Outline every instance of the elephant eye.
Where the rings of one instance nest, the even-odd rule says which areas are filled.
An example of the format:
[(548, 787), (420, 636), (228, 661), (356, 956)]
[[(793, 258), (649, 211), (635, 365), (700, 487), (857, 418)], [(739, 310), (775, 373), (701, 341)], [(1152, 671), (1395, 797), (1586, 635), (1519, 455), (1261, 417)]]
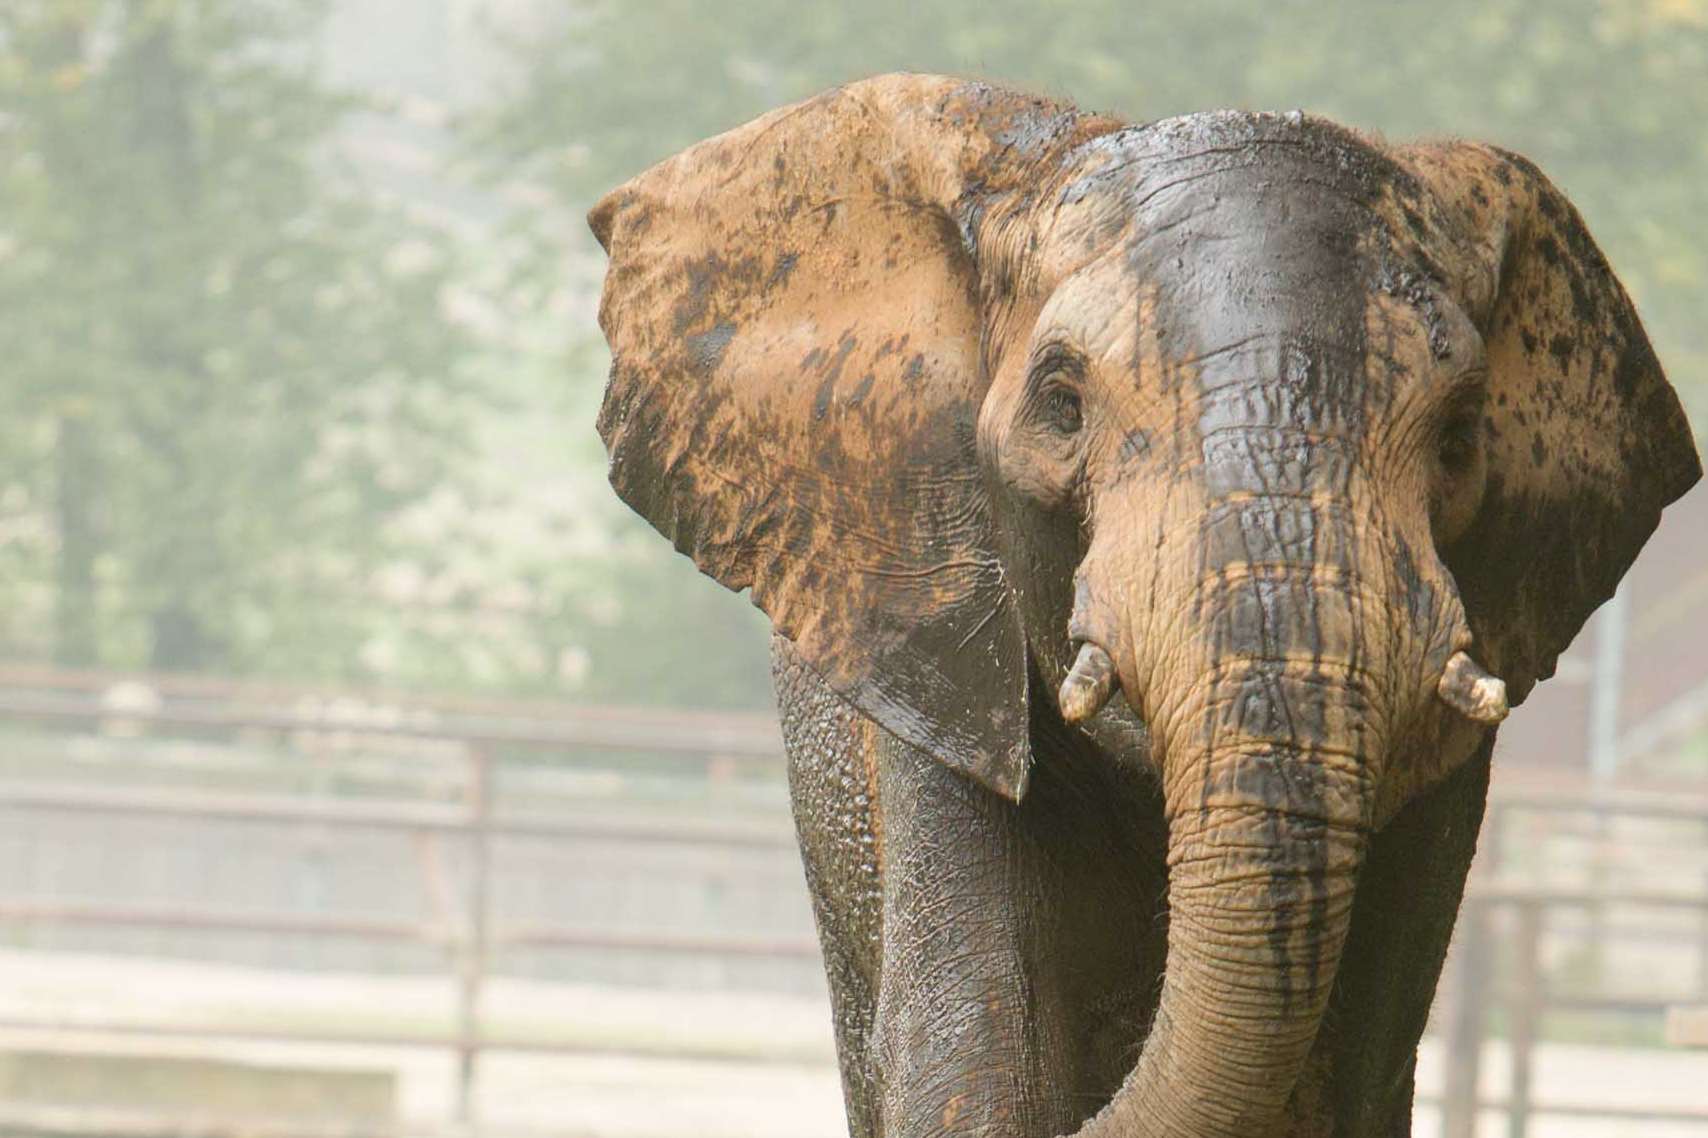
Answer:
[(1450, 472), (1463, 471), (1475, 460), (1479, 440), (1481, 423), (1480, 407), (1465, 407), (1454, 410), (1443, 423), (1438, 445), (1439, 458), (1444, 468)]
[(1064, 434), (1078, 433), (1083, 424), (1081, 400), (1077, 392), (1063, 384), (1054, 384), (1045, 392), (1042, 404), (1043, 417), (1050, 426)]

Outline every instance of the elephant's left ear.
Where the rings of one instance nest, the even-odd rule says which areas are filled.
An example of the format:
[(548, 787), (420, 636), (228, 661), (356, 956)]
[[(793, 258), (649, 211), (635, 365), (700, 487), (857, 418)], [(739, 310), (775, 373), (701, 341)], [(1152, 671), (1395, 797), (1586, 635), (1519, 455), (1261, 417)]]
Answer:
[(894, 734), (1012, 799), (1023, 794), (1030, 761), (1026, 655), (1011, 589), (995, 554), (974, 431), (984, 393), (978, 275), (972, 244), (981, 211), (999, 208), (1071, 146), (1116, 125), (1046, 101), (950, 78), (892, 74), (837, 89), (692, 147), (613, 191), (590, 213), (589, 222), (611, 259), (599, 315), (614, 361), (598, 426), (610, 453), (610, 480), (622, 498), (725, 587), (744, 590), (828, 683)]
[(1483, 662), (1505, 679), (1514, 704), (1554, 671), (1556, 661), (1595, 608), (1609, 597), (1660, 519), (1661, 510), (1695, 484), (1702, 473), (1691, 431), (1629, 298), (1572, 205), (1533, 164), (1516, 155), (1486, 146), (1456, 143), (1408, 148), (1400, 157), (1419, 177), (1423, 196), (1444, 240), (1434, 253), (1484, 337), (1490, 371), (1485, 423), (1489, 478), (1481, 510), (1469, 530), (1442, 553), (1461, 590)]

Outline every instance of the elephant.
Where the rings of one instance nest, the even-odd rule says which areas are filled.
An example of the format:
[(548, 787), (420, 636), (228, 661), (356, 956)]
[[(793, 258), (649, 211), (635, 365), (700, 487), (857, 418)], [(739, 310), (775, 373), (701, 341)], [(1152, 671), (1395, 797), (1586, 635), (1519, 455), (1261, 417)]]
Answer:
[(850, 83), (688, 148), (607, 194), (588, 216), (609, 261), (598, 315), (613, 358), (598, 422), (617, 494), (709, 575), (768, 614), (793, 810), (827, 973), (850, 1132), (856, 1136), (1408, 1135), (1416, 1055), (1482, 820), (1496, 725), (1542, 679), (1700, 469), (1692, 433), (1629, 298), (1567, 198), (1526, 158), (1467, 140), (1390, 143), (1310, 114), (1218, 111), (1136, 125), (973, 80), (899, 73)]

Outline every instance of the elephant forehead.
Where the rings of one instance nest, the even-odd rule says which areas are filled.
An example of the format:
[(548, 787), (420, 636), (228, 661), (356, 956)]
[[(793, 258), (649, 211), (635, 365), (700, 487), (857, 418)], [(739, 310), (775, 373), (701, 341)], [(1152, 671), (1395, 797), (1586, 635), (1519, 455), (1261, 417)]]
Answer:
[(1362, 338), (1346, 333), (1343, 339), (1320, 341), (1304, 333), (1285, 332), (1237, 337), (1227, 347), (1212, 350), (1190, 360), (1199, 392), (1199, 424), (1205, 438), (1244, 428), (1285, 427), (1341, 432), (1357, 429), (1364, 421), (1369, 380)]
[[(1314, 432), (1356, 435), (1377, 422), (1398, 394), (1424, 385), (1438, 360), (1448, 359), (1461, 371), (1479, 366), (1482, 352), (1473, 326), (1449, 301), (1430, 301), (1427, 310), (1385, 289), (1381, 280), (1352, 262), (1317, 292), (1259, 294), (1236, 280), (1229, 289), (1245, 291), (1243, 297), (1211, 297), (1218, 280), (1197, 289), (1179, 278), (1143, 279), (1118, 258), (1110, 258), (1066, 283), (1043, 306), (1034, 332), (1031, 356), (1039, 356), (1046, 344), (1063, 343), (1082, 351), (1092, 364), (1096, 384), (1113, 404), (1130, 403), (1128, 418), (1141, 418), (1158, 396), (1168, 396), (1167, 411), (1179, 420), (1195, 420), (1205, 439), (1239, 428), (1293, 427)], [(1237, 277), (1245, 266), (1234, 265), (1221, 277)]]
[(1419, 197), (1415, 177), (1366, 140), (1341, 126), (1309, 116), (1217, 112), (1174, 119), (1094, 139), (1076, 152), (1077, 169), (1064, 180), (1054, 224), (1057, 237), (1109, 240), (1091, 267), (1106, 280), (1115, 261), (1128, 276), (1159, 287), (1159, 315), (1176, 338), (1174, 351), (1201, 355), (1258, 332), (1302, 334), (1321, 341), (1362, 323), (1363, 297), (1384, 274), (1384, 262), (1404, 213), (1393, 204)]
[[(1361, 326), (1365, 297), (1387, 276), (1401, 275), (1384, 266), (1392, 242), (1389, 218), (1358, 180), (1351, 183), (1337, 170), (1324, 171), (1313, 157), (1286, 149), (1277, 158), (1261, 155), (1240, 163), (1223, 154), (1182, 160), (1176, 170), (1134, 172), (1102, 196), (1098, 209), (1115, 217), (1112, 242), (1064, 277), (1042, 315), (1096, 345), (1120, 340), (1147, 290), (1176, 357), (1205, 355), (1257, 334), (1294, 335), (1325, 343)], [(1055, 238), (1096, 232), (1097, 226), (1072, 216), (1057, 220)]]
[(1352, 129), (1312, 114), (1223, 111), (1199, 112), (1103, 134), (1082, 144), (1067, 155), (1059, 203), (1062, 210), (1113, 200), (1132, 210), (1165, 200), (1171, 193), (1209, 176), (1245, 174), (1253, 183), (1268, 180), (1283, 167), (1316, 187), (1365, 203), (1376, 202), (1398, 183), (1413, 191), (1418, 186), (1413, 174), (1378, 145)]

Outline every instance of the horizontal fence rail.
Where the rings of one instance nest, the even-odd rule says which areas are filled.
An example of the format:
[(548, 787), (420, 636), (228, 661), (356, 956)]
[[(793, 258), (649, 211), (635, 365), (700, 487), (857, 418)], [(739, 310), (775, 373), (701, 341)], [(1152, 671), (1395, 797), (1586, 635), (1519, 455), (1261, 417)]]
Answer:
[(491, 952), (506, 948), (640, 952), (765, 959), (814, 959), (819, 951), (811, 939), (534, 924), (494, 929), (490, 916), (491, 844), (504, 839), (788, 851), (795, 845), (791, 829), (700, 820), (665, 824), (641, 819), (494, 816), (491, 799), (493, 753), (498, 748), (580, 752), (630, 752), (701, 761), (720, 756), (774, 762), (782, 757), (776, 724), (759, 716), (676, 715), (648, 710), (503, 708), (500, 715), (464, 703), (442, 707), (328, 698), (294, 691), (292, 706), (225, 702), (237, 693), (198, 686), (163, 693), (127, 678), (133, 689), (116, 699), (111, 689), (64, 682), (23, 690), (0, 689), (0, 719), (79, 729), (118, 726), (126, 736), (164, 730), (221, 730), (454, 744), (465, 766), (462, 803), (368, 799), (345, 801), (283, 793), (245, 793), (174, 788), (124, 788), (20, 781), (0, 782), (0, 810), (96, 814), (448, 835), (465, 846), (472, 868), (459, 918), (435, 922), (153, 905), (116, 905), (51, 898), (0, 899), (0, 922), (21, 925), (132, 926), (414, 942), (445, 950), (457, 983), (454, 1036), (355, 1034), (274, 1028), (248, 1030), (81, 1019), (57, 1025), (0, 1022), (2, 1026), (186, 1037), (449, 1047), (458, 1057), (457, 1118), (460, 1125), (474, 1125), (473, 1093), (483, 1050), (570, 1051), (586, 1047), (546, 1040), (489, 1036), (482, 1030), (480, 1004)]
[[(471, 868), (456, 911), (432, 920), (220, 909), (164, 904), (112, 904), (53, 897), (0, 897), (0, 923), (21, 926), (125, 926), (412, 942), (444, 951), (457, 985), (453, 1033), (353, 1033), (80, 1020), (61, 1024), (0, 1020), (0, 1026), (188, 1037), (375, 1044), (450, 1049), (458, 1059), (457, 1118), (465, 1128), (476, 1125), (472, 1098), (483, 1051), (575, 1051), (586, 1045), (492, 1034), (482, 1029), (481, 997), (493, 953), (515, 948), (685, 954), (718, 958), (810, 960), (819, 952), (811, 937), (744, 936), (702, 932), (493, 922), (491, 899), (494, 845), (519, 838), (553, 843), (750, 850), (793, 857), (794, 836), (786, 821), (765, 825), (699, 817), (677, 821), (501, 811), (492, 801), (495, 755), (511, 749), (635, 753), (705, 761), (717, 756), (781, 763), (776, 725), (759, 716), (672, 716), (647, 710), (544, 711), (535, 705), (503, 707), (501, 715), (468, 703), (422, 708), (400, 699), (384, 714), (358, 715), (352, 704), (296, 692), (271, 693), (295, 704), (255, 704), (253, 695), (204, 685), (165, 689), (159, 700), (114, 699), (94, 687), (34, 678), (32, 690), (0, 690), (0, 719), (83, 730), (120, 725), (125, 735), (166, 731), (325, 733), (450, 745), (463, 769), (460, 801), (416, 801), (391, 798), (331, 799), (323, 795), (0, 780), (0, 812), (57, 813), (322, 827), (366, 832), (440, 834), (462, 845)], [(1708, 796), (1636, 790), (1593, 791), (1497, 781), (1489, 808), (1490, 855), (1469, 888), (1460, 920), (1458, 966), (1445, 989), (1448, 1068), (1440, 1102), (1446, 1138), (1472, 1138), (1479, 1109), (1505, 1110), (1509, 1138), (1523, 1138), (1531, 1117), (1542, 1114), (1708, 1122), (1708, 1110), (1640, 1110), (1533, 1101), (1531, 1071), (1541, 1019), (1550, 1009), (1660, 1013), (1678, 1001), (1554, 991), (1543, 978), (1542, 945), (1549, 913), (1574, 910), (1598, 915), (1613, 906), (1708, 913), (1708, 895), (1526, 885), (1502, 878), (1500, 839), (1505, 820), (1523, 813), (1702, 824), (1708, 833)], [(1509, 1042), (1509, 1095), (1496, 1101), (1478, 1096), (1489, 1011), (1504, 1008)], [(1498, 946), (1510, 950), (1512, 973), (1502, 981), (1491, 971)], [(1495, 928), (1501, 916), (1512, 926), (1509, 934)]]

